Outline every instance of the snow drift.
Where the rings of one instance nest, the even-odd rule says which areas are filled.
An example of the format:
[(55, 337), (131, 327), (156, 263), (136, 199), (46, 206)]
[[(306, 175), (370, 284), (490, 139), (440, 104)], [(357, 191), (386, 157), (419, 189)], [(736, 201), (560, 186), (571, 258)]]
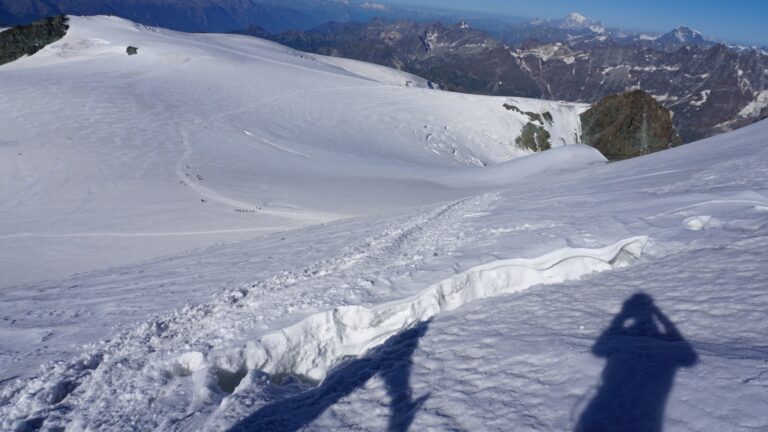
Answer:
[[(601, 249), (561, 249), (534, 259), (513, 259), (494, 262), (473, 268), (430, 286), (414, 296), (373, 307), (355, 306), (338, 307), (330, 311), (313, 315), (292, 326), (264, 336), (256, 343), (249, 344), (237, 355), (213, 352), (210, 361), (214, 370), (225, 370), (233, 374), (244, 369), (255, 369), (275, 375), (296, 375), (314, 381), (322, 380), (331, 366), (343, 358), (361, 355), (401, 331), (433, 317), (441, 312), (455, 309), (474, 300), (517, 292), (539, 284), (550, 284), (577, 279), (587, 274), (622, 267), (639, 258), (648, 239), (642, 236), (623, 240)], [(198, 360), (198, 355), (191, 353), (180, 356), (179, 364), (188, 364), (190, 358)], [(205, 363), (195, 360), (193, 369), (201, 369)]]

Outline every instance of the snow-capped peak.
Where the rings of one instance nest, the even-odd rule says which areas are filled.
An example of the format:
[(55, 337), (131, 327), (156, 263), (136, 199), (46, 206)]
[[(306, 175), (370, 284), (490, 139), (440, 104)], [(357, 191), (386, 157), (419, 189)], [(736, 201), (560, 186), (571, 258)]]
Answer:
[(686, 26), (679, 26), (674, 29), (660, 36), (655, 40), (655, 44), (659, 47), (666, 50), (675, 50), (687, 46), (707, 47), (713, 45), (714, 43), (706, 38), (699, 32)]
[(388, 10), (388, 7), (385, 5), (380, 3), (370, 2), (365, 2), (361, 4), (360, 5), (361, 8), (366, 9), (384, 11)]
[(582, 24), (588, 20), (586, 17), (576, 12), (575, 12), (566, 16), (565, 21), (577, 24)]
[(588, 29), (596, 33), (602, 33), (605, 31), (601, 22), (586, 17), (578, 13), (575, 12), (568, 15), (560, 21), (559, 27), (569, 29)]
[(674, 37), (681, 42), (686, 42), (690, 40), (695, 40), (704, 39), (701, 33), (689, 27), (685, 26), (677, 26), (673, 31)]

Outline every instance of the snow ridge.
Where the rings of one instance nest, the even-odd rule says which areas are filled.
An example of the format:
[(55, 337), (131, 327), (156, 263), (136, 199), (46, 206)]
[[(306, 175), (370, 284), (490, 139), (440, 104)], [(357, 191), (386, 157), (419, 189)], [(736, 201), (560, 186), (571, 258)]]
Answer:
[[(538, 284), (549, 284), (578, 279), (587, 274), (623, 267), (640, 257), (649, 238), (643, 236), (628, 238), (601, 249), (563, 248), (533, 259), (514, 259), (498, 261), (475, 267), (432, 285), (414, 296), (369, 308), (361, 306), (344, 306), (313, 315), (290, 327), (264, 336), (261, 340), (235, 352), (219, 353), (208, 359), (211, 369), (225, 368), (230, 374), (245, 369), (252, 370), (256, 369), (271, 374), (291, 374), (317, 381), (322, 380), (330, 368), (341, 359), (351, 356), (358, 356), (379, 345), (394, 334), (427, 320), (442, 312), (453, 310), (474, 300), (521, 291)], [(181, 364), (191, 356), (199, 358), (197, 354), (187, 353), (180, 358)], [(199, 369), (205, 365), (197, 363)]]
[[(228, 409), (228, 393), (237, 394), (238, 385), (250, 383), (267, 373), (277, 377), (288, 374), (314, 381), (321, 380), (337, 362), (347, 357), (360, 355), (384, 342), (390, 336), (446, 311), (452, 310), (474, 300), (524, 290), (532, 286), (577, 279), (588, 274), (619, 268), (637, 259), (647, 242), (647, 237), (633, 237), (599, 249), (563, 248), (533, 259), (513, 259), (497, 261), (474, 267), (428, 287), (415, 295), (369, 308), (362, 306), (340, 306), (326, 312), (317, 313), (283, 329), (267, 333), (257, 342), (234, 348), (227, 347), (225, 341), (204, 333), (197, 335), (208, 340), (206, 349), (193, 340), (182, 337), (177, 342), (176, 333), (192, 325), (191, 321), (207, 323), (226, 315), (238, 322), (237, 310), (247, 314), (251, 309), (241, 301), (221, 300), (231, 306), (208, 304), (177, 312), (173, 318), (153, 320), (119, 337), (84, 350), (84, 354), (68, 362), (59, 362), (46, 366), (38, 377), (8, 388), (0, 398), (2, 429), (22, 430), (36, 424), (97, 427), (101, 430), (112, 430), (133, 420), (144, 429), (184, 420), (170, 416), (168, 410), (185, 412), (189, 414)], [(183, 389), (191, 398), (174, 407), (150, 402), (163, 399), (161, 394), (171, 388)], [(100, 418), (91, 418), (92, 412), (69, 411), (75, 406), (95, 406), (114, 397), (123, 398), (118, 407), (102, 407)], [(198, 348), (164, 361), (156, 356), (168, 347), (176, 345)], [(448, 210), (459, 202), (439, 209), (435, 217)], [(404, 232), (394, 232), (396, 244)], [(267, 307), (263, 298), (253, 300)], [(262, 285), (256, 291), (272, 291)]]

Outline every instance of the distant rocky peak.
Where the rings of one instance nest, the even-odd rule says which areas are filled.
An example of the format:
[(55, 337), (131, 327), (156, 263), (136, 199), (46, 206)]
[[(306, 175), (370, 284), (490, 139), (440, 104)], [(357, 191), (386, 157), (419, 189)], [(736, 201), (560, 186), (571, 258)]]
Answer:
[(423, 34), (420, 38), (421, 40), (424, 51), (428, 52), (432, 51), (435, 47), (441, 34), (444, 29), (443, 25), (441, 23), (437, 23), (428, 26), (424, 29)]
[(655, 44), (657, 48), (666, 51), (673, 51), (683, 47), (694, 46), (705, 48), (716, 44), (715, 43), (707, 39), (699, 32), (687, 26), (679, 26), (669, 32), (662, 35), (655, 39)]
[(435, 23), (437, 24), (432, 24), (427, 26), (424, 30), (424, 36), (431, 40), (435, 40), (445, 31), (445, 27), (440, 23)]
[(694, 40), (705, 40), (701, 33), (689, 27), (685, 26), (677, 26), (671, 33), (675, 38), (681, 42), (688, 42)]

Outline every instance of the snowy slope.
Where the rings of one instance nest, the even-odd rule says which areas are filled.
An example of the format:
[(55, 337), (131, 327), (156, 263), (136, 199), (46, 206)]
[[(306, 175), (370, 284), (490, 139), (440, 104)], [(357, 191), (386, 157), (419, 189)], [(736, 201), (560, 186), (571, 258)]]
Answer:
[[(223, 430), (234, 425), (249, 430), (382, 429), (395, 413), (403, 420), (415, 408), (412, 429), (505, 430), (571, 430), (598, 390), (604, 360), (590, 353), (595, 340), (631, 296), (639, 290), (650, 294), (696, 352), (697, 364), (679, 368), (663, 420), (666, 430), (761, 430), (768, 419), (759, 407), (766, 405), (766, 274), (763, 267), (768, 230), (767, 121), (735, 132), (643, 158), (585, 169), (575, 174), (551, 175), (534, 191), (535, 174), (507, 188), (434, 207), (336, 223), (121, 269), (96, 273), (24, 290), (11, 290), (3, 315), (15, 317), (3, 338), (21, 348), (3, 355), (9, 371), (36, 379), (7, 382), (1, 414), (7, 427), (22, 426), (25, 419), (53, 428), (65, 425), (75, 429), (122, 430), (127, 423), (137, 430)], [(179, 295), (199, 304), (153, 318), (140, 325), (126, 324), (110, 336), (93, 323), (119, 321), (122, 314), (154, 313), (178, 300)], [(434, 288), (471, 295), (447, 308), (413, 308)], [(301, 375), (308, 381), (325, 378), (319, 387), (290, 380), (278, 386), (264, 372)], [(18, 368), (46, 355), (65, 361), (36, 371)], [(332, 370), (334, 360), (375, 347), (392, 334), (390, 342)], [(106, 341), (82, 350), (66, 345), (102, 337)], [(627, 387), (642, 392), (644, 384), (624, 375)], [(370, 318), (370, 311), (387, 311), (385, 321)], [(650, 341), (648, 350), (665, 350), (665, 342)], [(272, 350), (271, 363), (261, 360), (264, 346)], [(413, 396), (392, 399), (393, 388)], [(567, 283), (593, 270), (602, 274)]]
[(330, 57), (311, 54), (304, 54), (307, 56), (327, 64), (334, 65), (365, 78), (381, 83), (400, 86), (425, 88), (430, 88), (429, 81), (423, 78), (409, 73), (388, 68), (377, 65), (356, 60), (339, 57)]
[[(359, 62), (311, 56), (265, 41), (243, 36), (186, 34), (141, 26), (113, 17), (72, 18), (68, 35), (36, 54), (0, 68), (0, 93), (10, 102), (0, 107), (0, 287), (120, 264), (342, 218), (460, 197), (463, 193), (432, 183), (429, 179), (461, 167), (500, 162), (527, 154), (513, 144), (527, 118), (502, 107), (507, 100), (427, 90), (423, 78)], [(521, 110), (552, 112), (555, 122), (550, 126), (554, 144), (572, 143), (582, 105), (519, 100)], [(128, 45), (139, 47), (139, 55), (126, 56)], [(27, 256), (40, 257), (32, 266)]]
[[(209, 170), (190, 189), (221, 194), (215, 210), (233, 198), (248, 203), (250, 179), (237, 162), (259, 164), (259, 159), (213, 138), (227, 130), (223, 125), (263, 138), (276, 118), (288, 123), (295, 112), (303, 122), (280, 132), (291, 139), (268, 138), (276, 145), (322, 160), (331, 171), (360, 183), (361, 198), (300, 162), (304, 157), (268, 146), (258, 180), (292, 187), (281, 200), (301, 196), (310, 204), (304, 216), (356, 205), (375, 205), (375, 213), (57, 280), (3, 289), (0, 305), (0, 426), (5, 430), (386, 430), (573, 430), (593, 422), (641, 418), (671, 431), (718, 430), (750, 431), (767, 429), (768, 342), (766, 248), (768, 241), (768, 121), (723, 135), (644, 157), (610, 164), (592, 149), (574, 145), (481, 168), (461, 165), (450, 152), (434, 154), (423, 143), (374, 125), (374, 131), (392, 139), (390, 146), (375, 148), (379, 135), (360, 143), (346, 134), (363, 126), (350, 122), (328, 129), (307, 110), (273, 103), (270, 109), (253, 107), (233, 117), (202, 122), (187, 136), (208, 136), (218, 152), (190, 138), (190, 165)], [(431, 125), (443, 120), (450, 130), (472, 130), (455, 111), (491, 103), (486, 99), (390, 85), (381, 88), (333, 68), (327, 81), (352, 80), (363, 95), (377, 95), (378, 123), (405, 121), (410, 113), (433, 110)], [(668, 330), (667, 337), (634, 335), (609, 336), (617, 317)], [(143, 207), (145, 223), (155, 225), (166, 212), (191, 224), (182, 211), (167, 204)], [(652, 321), (642, 321), (640, 291), (652, 297), (658, 312)], [(484, 141), (468, 134), (453, 144), (483, 154)], [(184, 35), (222, 45), (243, 43), (241, 38)], [(603, 403), (605, 399), (633, 402), (619, 415)], [(338, 67), (300, 57), (289, 57), (300, 66), (309, 61), (313, 68)], [(330, 100), (324, 108), (365, 113)], [(307, 178), (292, 185), (279, 169)], [(256, 41), (253, 50), (276, 50), (277, 46)], [(191, 111), (203, 117), (203, 103), (190, 103)], [(314, 203), (312, 194), (323, 194), (329, 204)], [(264, 208), (277, 213), (283, 200)], [(164, 81), (171, 90), (183, 79)], [(425, 183), (424, 190), (415, 190), (416, 178)], [(32, 57), (23, 71), (34, 72)], [(144, 71), (155, 80), (163, 73)]]

